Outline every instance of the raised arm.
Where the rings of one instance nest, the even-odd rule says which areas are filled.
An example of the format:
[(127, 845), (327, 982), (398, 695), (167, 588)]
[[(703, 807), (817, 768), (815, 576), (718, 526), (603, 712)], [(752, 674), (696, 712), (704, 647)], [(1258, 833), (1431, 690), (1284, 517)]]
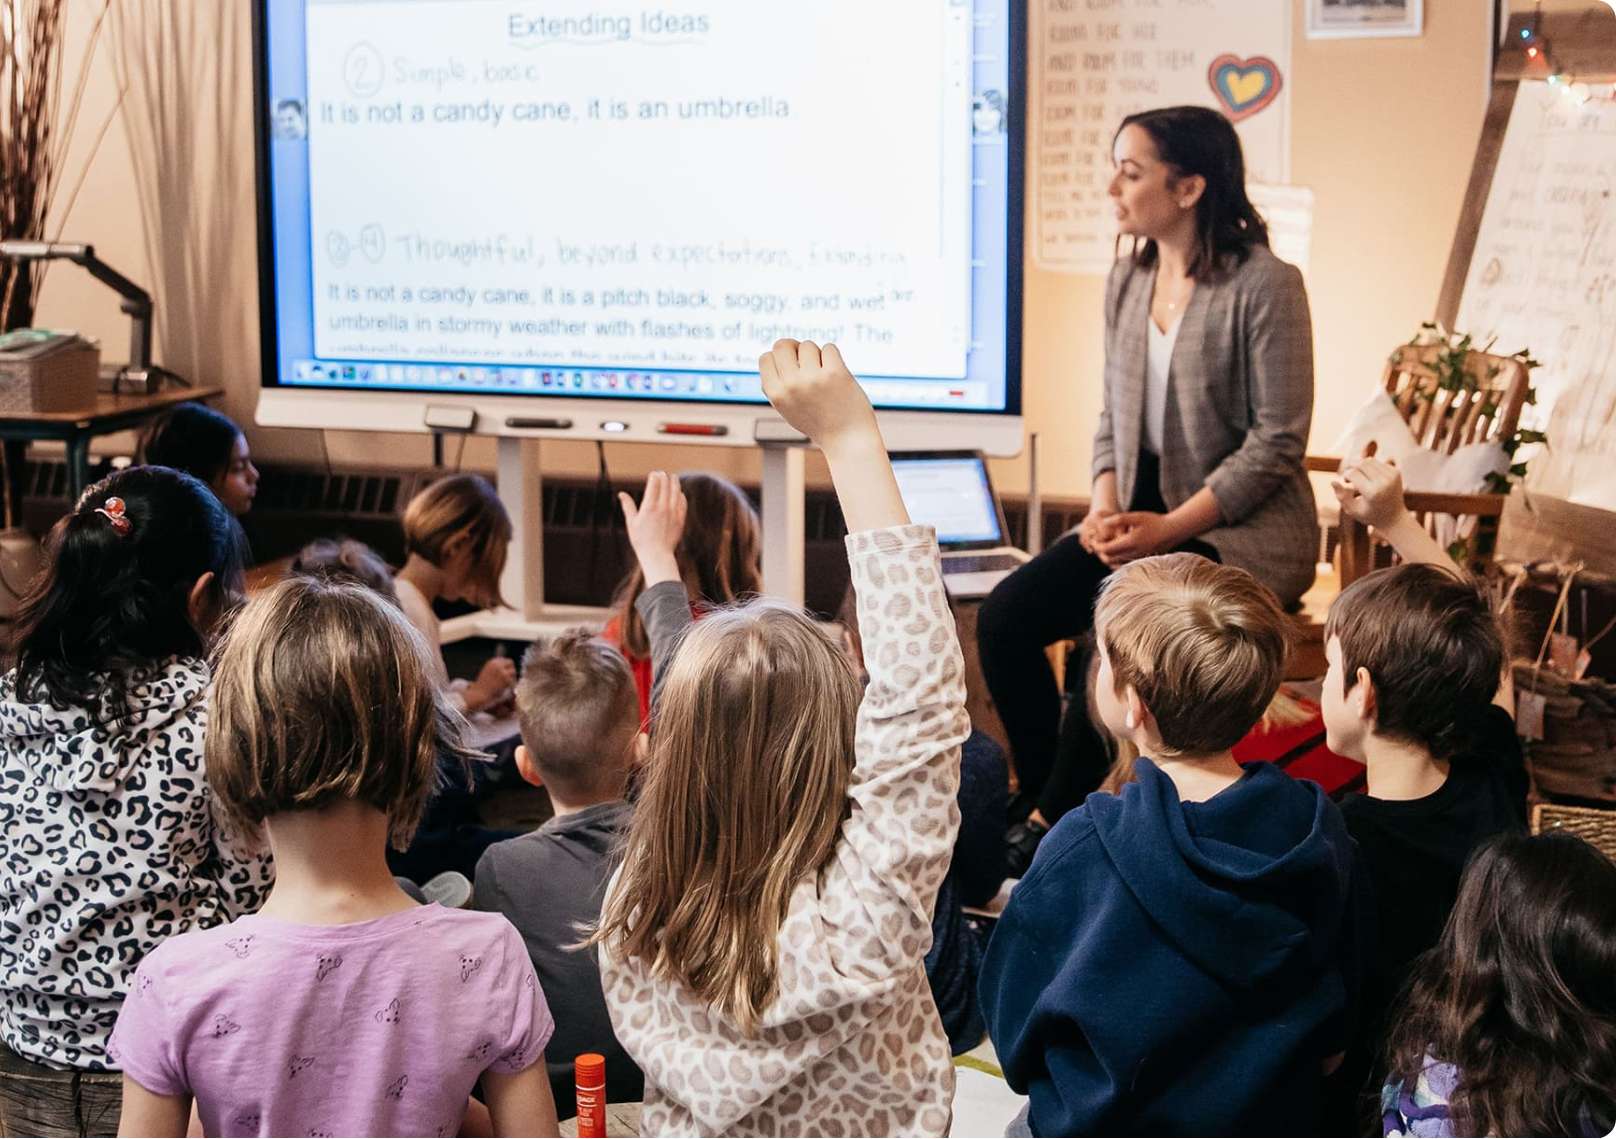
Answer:
[(960, 746), (970, 730), (964, 707), (963, 662), (942, 583), (935, 534), (930, 528), (910, 525), (870, 404), (834, 347), (782, 341), (760, 361), (765, 393), (783, 416), (824, 450), (849, 529), (847, 545), (869, 680), (858, 714), (849, 813), (836, 854), (835, 868), (871, 919), (843, 932), (859, 944), (848, 948), (864, 962), (883, 960), (893, 967), (906, 967), (923, 955), (936, 894), (949, 864), (959, 820), (957, 804)]
[(1394, 464), (1369, 456), (1364, 456), (1347, 465), (1331, 484), (1343, 513), (1379, 532), (1404, 562), (1435, 565), (1463, 577), (1463, 571), (1447, 552), (1414, 518), (1404, 505), (1404, 487), (1401, 474)]
[(640, 504), (636, 505), (628, 494), (619, 495), (629, 539), (646, 584), (635, 604), (650, 643), (652, 666), (651, 709), (656, 707), (668, 663), (685, 629), (692, 623), (690, 603), (675, 554), (684, 529), (687, 505), (678, 477), (661, 471), (650, 472)]
[(765, 394), (782, 417), (805, 435), (825, 454), (849, 533), (909, 524), (909, 519), (870, 402), (846, 366), (836, 345), (828, 344), (822, 349), (810, 341), (781, 340), (758, 361)]

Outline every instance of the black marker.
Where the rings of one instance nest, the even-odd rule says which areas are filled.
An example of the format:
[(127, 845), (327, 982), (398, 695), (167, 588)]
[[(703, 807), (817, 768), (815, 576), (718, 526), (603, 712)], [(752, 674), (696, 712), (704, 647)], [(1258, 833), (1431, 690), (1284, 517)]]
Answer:
[(573, 420), (566, 418), (506, 417), (505, 426), (509, 428), (524, 429), (570, 429), (573, 425)]

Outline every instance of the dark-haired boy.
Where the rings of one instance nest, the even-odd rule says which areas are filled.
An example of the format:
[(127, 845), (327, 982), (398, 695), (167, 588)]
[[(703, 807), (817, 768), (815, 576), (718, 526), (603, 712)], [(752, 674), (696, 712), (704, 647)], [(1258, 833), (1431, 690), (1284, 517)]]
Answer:
[(515, 697), (523, 742), (516, 752), (517, 769), (528, 782), (547, 787), (556, 815), (535, 832), (489, 846), (476, 866), (474, 907), (503, 913), (521, 933), (556, 1021), (556, 1032), (545, 1052), (559, 1117), (574, 1115), (574, 1060), (579, 1053), (594, 1052), (606, 1056), (607, 1099), (614, 1102), (638, 1101), (643, 1093), (643, 1076), (615, 1039), (605, 1004), (594, 950), (578, 947), (585, 935), (580, 928), (598, 920), (616, 841), (630, 818), (624, 792), (640, 746), (638, 697), (629, 664), (616, 649), (582, 631), (532, 645), (524, 657)]
[(1485, 589), (1468, 578), (1405, 508), (1401, 476), (1392, 464), (1366, 457), (1348, 468), (1333, 485), (1344, 512), (1377, 530), (1401, 556), (1403, 565), (1369, 574), (1342, 592), (1331, 608), (1325, 634), (1328, 667), (1321, 700), (1329, 748), (1366, 765), (1367, 790), (1341, 803), (1349, 830), (1359, 845), (1373, 888), (1377, 920), (1355, 1043), (1341, 1074), (1345, 1092), (1356, 1096), (1377, 1072), (1389, 1008), (1416, 957), (1436, 944), (1456, 898), (1460, 877), (1471, 854), (1487, 837), (1524, 827), (1526, 779), (1504, 671), (1507, 661), (1504, 640)]

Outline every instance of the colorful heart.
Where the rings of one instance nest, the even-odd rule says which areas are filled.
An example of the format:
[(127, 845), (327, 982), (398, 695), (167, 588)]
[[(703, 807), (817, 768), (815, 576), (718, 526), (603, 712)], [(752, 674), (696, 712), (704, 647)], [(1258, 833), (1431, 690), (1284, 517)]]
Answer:
[(1223, 54), (1214, 59), (1208, 68), (1208, 83), (1231, 120), (1238, 122), (1261, 111), (1274, 101), (1282, 87), (1282, 78), (1278, 67), (1269, 57), (1259, 56), (1243, 59), (1232, 54)]

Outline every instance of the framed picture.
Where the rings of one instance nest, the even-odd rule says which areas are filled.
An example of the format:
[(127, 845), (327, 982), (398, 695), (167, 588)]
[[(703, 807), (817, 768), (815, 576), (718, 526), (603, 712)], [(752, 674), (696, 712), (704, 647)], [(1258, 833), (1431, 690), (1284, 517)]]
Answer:
[(1422, 35), (1423, 0), (1305, 0), (1307, 38), (1410, 37)]

